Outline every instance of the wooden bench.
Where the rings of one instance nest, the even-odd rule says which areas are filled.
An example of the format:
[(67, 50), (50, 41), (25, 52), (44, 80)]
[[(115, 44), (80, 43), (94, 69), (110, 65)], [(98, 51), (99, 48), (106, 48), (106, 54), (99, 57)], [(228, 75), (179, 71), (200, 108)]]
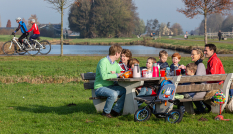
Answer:
[[(233, 89), (232, 81), (233, 77), (233, 73), (229, 73), (231, 74), (220, 74), (214, 75), (194, 76), (178, 76), (176, 79), (176, 81), (175, 86), (177, 87), (176, 92), (176, 93), (193, 92), (199, 92), (215, 90), (222, 89), (223, 92), (226, 96), (226, 100), (228, 100), (229, 90), (229, 89)], [(184, 103), (185, 109), (187, 113), (193, 114), (194, 112), (192, 101), (202, 101), (205, 99), (203, 98), (200, 99), (180, 99), (180, 101)], [(197, 82), (216, 81), (222, 81), (223, 79), (224, 83), (223, 85), (219, 85), (218, 83), (207, 83), (203, 84), (187, 85), (178, 85), (178, 83), (184, 83)], [(136, 97), (135, 100), (139, 100), (144, 102), (146, 103), (150, 103), (150, 101), (155, 97), (153, 96), (147, 96), (143, 97)], [(157, 107), (155, 108), (159, 111), (157, 112), (164, 112), (164, 110), (170, 105), (164, 106), (164, 104), (159, 104), (155, 106)], [(214, 113), (219, 113), (219, 105), (213, 106), (212, 104), (211, 107), (211, 111)], [(223, 105), (221, 110), (223, 110), (227, 103), (226, 103)]]

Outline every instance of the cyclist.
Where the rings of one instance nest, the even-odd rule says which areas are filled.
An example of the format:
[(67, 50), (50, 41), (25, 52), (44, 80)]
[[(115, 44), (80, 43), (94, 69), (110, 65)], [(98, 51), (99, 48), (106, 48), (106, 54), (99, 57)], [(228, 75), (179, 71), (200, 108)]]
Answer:
[(27, 33), (27, 28), (24, 22), (20, 20), (22, 19), (19, 17), (17, 19), (16, 17), (16, 22), (20, 24), (19, 25), (18, 28), (11, 34), (15, 34), (19, 29), (21, 29), (22, 35), (18, 38), (20, 39), (18, 39), (21, 44), (23, 43), (23, 39), (29, 35), (28, 31)]
[(32, 26), (30, 30), (28, 30), (28, 34), (29, 33), (33, 30), (33, 35), (31, 35), (29, 39), (31, 43), (32, 42), (33, 43), (31, 39), (37, 39), (40, 35), (40, 34), (37, 24), (35, 23), (35, 19), (31, 19), (31, 22)]

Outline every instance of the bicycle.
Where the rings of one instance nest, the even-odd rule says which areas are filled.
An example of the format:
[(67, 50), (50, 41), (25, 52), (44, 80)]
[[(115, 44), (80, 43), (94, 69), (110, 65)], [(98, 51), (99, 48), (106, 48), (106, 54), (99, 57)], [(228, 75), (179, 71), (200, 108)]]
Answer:
[[(11, 40), (12, 41), (8, 41), (3, 44), (2, 49), (4, 53), (4, 54), (9, 55), (14, 55), (16, 53), (20, 54), (18, 55), (23, 55), (27, 52), (30, 55), (37, 55), (39, 53), (40, 49), (39, 45), (40, 44), (36, 43), (33, 45), (30, 44), (26, 38), (24, 38), (23, 43), (18, 42), (18, 38), (14, 36)], [(27, 44), (28, 46), (28, 48), (24, 45)]]
[[(151, 117), (151, 113), (152, 113), (158, 118), (165, 118), (165, 121), (167, 121), (171, 123), (178, 123), (182, 120), (183, 116), (183, 114), (181, 110), (179, 109), (174, 109), (170, 111), (168, 110), (173, 106), (172, 104), (166, 109), (164, 113), (157, 113), (156, 110), (156, 104), (159, 103), (163, 103), (166, 101), (158, 99), (158, 101), (156, 97), (145, 107), (143, 107), (137, 110), (134, 115), (134, 120), (137, 121), (141, 122), (142, 121), (147, 121)], [(175, 105), (177, 105), (181, 102), (177, 99), (175, 100), (168, 100), (168, 102), (173, 103)]]
[[(48, 54), (51, 50), (51, 45), (48, 41), (44, 40), (43, 40), (39, 42), (38, 40), (40, 40), (39, 38), (35, 39), (32, 39), (33, 43), (29, 43), (29, 41), (25, 38), (23, 42), (25, 42), (21, 44), (17, 41), (18, 39), (14, 34), (14, 36), (11, 41), (9, 41), (3, 44), (3, 47), (2, 47), (4, 54), (11, 55), (15, 54), (16, 53), (20, 54), (18, 55), (23, 55), (27, 52), (30, 55), (36, 55), (40, 52), (43, 55)], [(25, 44), (28, 44), (28, 48), (26, 48)], [(15, 47), (12, 47), (12, 45), (13, 43), (14, 44), (13, 46)]]

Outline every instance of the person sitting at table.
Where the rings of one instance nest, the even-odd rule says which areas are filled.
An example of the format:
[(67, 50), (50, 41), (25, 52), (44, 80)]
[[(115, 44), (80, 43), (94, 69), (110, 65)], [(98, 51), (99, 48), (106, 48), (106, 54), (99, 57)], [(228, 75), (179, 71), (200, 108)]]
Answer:
[(181, 57), (182, 56), (178, 53), (174, 53), (172, 56), (172, 62), (173, 62), (170, 66), (170, 70), (173, 74), (172, 75), (176, 74), (175, 73), (175, 68), (180, 68), (181, 69), (181, 73), (184, 74), (185, 73), (184, 66), (185, 65), (181, 65), (179, 64)]
[[(103, 111), (102, 115), (107, 117), (110, 118), (113, 116), (119, 116), (122, 109), (123, 109), (125, 98), (126, 93), (126, 89), (123, 87), (116, 85), (115, 86), (113, 81), (107, 81), (107, 79), (114, 78), (116, 78), (122, 74), (123, 73), (120, 73), (122, 69), (121, 68), (116, 61), (117, 60), (119, 59), (122, 51), (122, 47), (119, 45), (112, 45), (109, 49), (109, 54), (108, 56), (103, 58), (98, 62), (96, 70), (96, 73), (94, 85), (95, 93), (97, 97), (107, 97), (107, 98)], [(120, 97), (113, 108), (112, 107), (114, 103), (114, 102), (119, 95)]]
[[(195, 75), (206, 75), (206, 72), (205, 65), (202, 63), (204, 59), (204, 55), (203, 51), (199, 48), (193, 48), (191, 52), (191, 57), (193, 62), (197, 65), (197, 69), (195, 73)], [(203, 102), (205, 105), (208, 109), (209, 112), (211, 108), (210, 105), (209, 105), (204, 102), (198, 101), (194, 101), (195, 106), (197, 107), (197, 111), (194, 112), (199, 113), (204, 113), (205, 109), (203, 106)], [(205, 97), (206, 92), (200, 92), (196, 93), (196, 94), (194, 98), (195, 99), (203, 98), (204, 95)], [(196, 84), (200, 84), (202, 83), (196, 82)]]
[(139, 61), (135, 58), (133, 58), (129, 60), (129, 65), (131, 69), (129, 70), (133, 70), (134, 66), (134, 64), (138, 64), (139, 66)]
[(168, 54), (165, 50), (161, 50), (159, 53), (159, 58), (160, 60), (156, 63), (159, 63), (161, 71), (162, 70), (166, 70), (166, 68), (170, 66), (169, 65), (167, 62)]
[(132, 58), (132, 54), (130, 50), (128, 49), (123, 49), (121, 53), (121, 55), (120, 59), (121, 59), (119, 63), (119, 64), (122, 69), (122, 71), (128, 71), (130, 68), (129, 64), (128, 64), (130, 59)]
[[(156, 93), (156, 89), (152, 86), (154, 85), (144, 85), (143, 87), (139, 87), (135, 90), (139, 92), (137, 96), (139, 97), (144, 96), (150, 95), (154, 96), (158, 95)], [(146, 67), (148, 68), (146, 69), (151, 71), (152, 69), (153, 63), (157, 62), (155, 61), (157, 60), (153, 57), (149, 57), (147, 60)], [(138, 106), (139, 106), (144, 102), (139, 101), (138, 102)]]

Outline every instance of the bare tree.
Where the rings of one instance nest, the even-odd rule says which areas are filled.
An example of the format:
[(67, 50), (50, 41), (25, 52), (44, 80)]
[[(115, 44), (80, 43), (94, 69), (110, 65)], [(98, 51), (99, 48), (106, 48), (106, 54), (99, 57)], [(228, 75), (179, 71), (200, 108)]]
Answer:
[(177, 11), (182, 13), (185, 14), (186, 17), (190, 18), (194, 18), (194, 16), (199, 15), (204, 15), (204, 30), (205, 38), (204, 40), (206, 45), (207, 43), (207, 15), (214, 14), (214, 13), (218, 13), (223, 15), (227, 15), (232, 8), (233, 2), (233, 0), (181, 0), (183, 1), (185, 5), (185, 9), (177, 9)]
[[(73, 4), (74, 4), (74, 0), (44, 0), (53, 5), (53, 6), (52, 8), (58, 11), (61, 15), (61, 36), (60, 40), (61, 46), (61, 56), (63, 56), (63, 18), (64, 10), (68, 8)], [(75, 4), (78, 4), (79, 3), (78, 0), (76, 0)]]
[(28, 28), (32, 27), (31, 20), (34, 19), (35, 19), (35, 22), (38, 26), (40, 23), (38, 21), (38, 19), (35, 13), (34, 15), (32, 14), (30, 18), (29, 16), (28, 23)]

